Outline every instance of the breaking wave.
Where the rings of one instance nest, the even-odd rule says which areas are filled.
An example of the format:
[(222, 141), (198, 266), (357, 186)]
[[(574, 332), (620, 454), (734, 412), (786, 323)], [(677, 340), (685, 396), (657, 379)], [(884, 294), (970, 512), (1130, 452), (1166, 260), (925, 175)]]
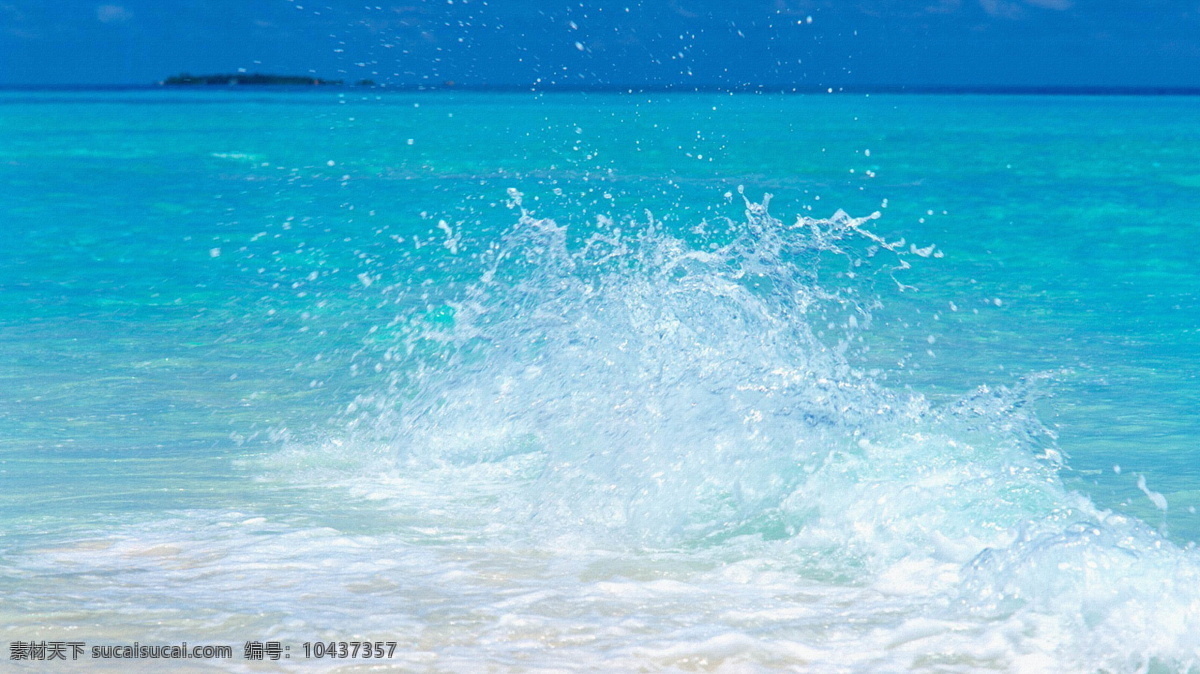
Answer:
[[(445, 274), (468, 272), (463, 283), (398, 282), (381, 290), (400, 315), (369, 338), (355, 365), (386, 370), (388, 386), (351, 404), (326, 442), (295, 444), (272, 459), (277, 464), (338, 467), (350, 492), (406, 512), (448, 547), (468, 544), (482, 557), (528, 555), (563, 559), (560, 567), (511, 583), (539, 595), (516, 613), (584, 634), (597, 661), (624, 667), (647, 659), (667, 667), (802, 666), (814, 670), (1191, 671), (1200, 661), (1200, 559), (1136, 519), (1102, 510), (1059, 481), (1063, 458), (1031, 407), (1044, 375), (1032, 375), (1019, 387), (982, 387), (951, 404), (935, 405), (912, 391), (890, 390), (860, 365), (881, 282), (903, 288), (909, 258), (932, 252), (873, 234), (869, 216), (778, 221), (762, 203), (746, 202), (745, 219), (706, 221), (686, 230), (647, 219), (568, 228), (529, 212), (511, 191), (519, 222), (495, 242), (470, 244), (447, 224)], [(562, 616), (576, 614), (581, 601), (602, 614), (587, 628)], [(666, 601), (671, 616), (644, 616), (646, 601)], [(624, 614), (642, 616), (639, 630), (617, 629)]]

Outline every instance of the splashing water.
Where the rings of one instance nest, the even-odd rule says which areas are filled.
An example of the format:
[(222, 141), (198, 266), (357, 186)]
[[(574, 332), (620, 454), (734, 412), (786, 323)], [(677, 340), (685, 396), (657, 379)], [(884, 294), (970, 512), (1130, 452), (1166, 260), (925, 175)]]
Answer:
[[(510, 204), (522, 213), (516, 226), (468, 262), (483, 272), (458, 295), (411, 310), (392, 335), (390, 386), (353, 404), (330, 442), (291, 447), (272, 459), (272, 466), (341, 466), (348, 491), (394, 509), (448, 556), (491, 568), (510, 603), (479, 598), (494, 592), (479, 570), (463, 572), (473, 590), (451, 602), (483, 622), (469, 652), (515, 649), (544, 666), (598, 662), (615, 667), (802, 667), (813, 670), (1191, 671), (1200, 657), (1200, 559), (1137, 520), (1097, 509), (1087, 498), (1062, 487), (1054, 438), (1030, 410), (1040, 376), (1015, 389), (983, 387), (951, 405), (934, 406), (919, 395), (888, 390), (854, 366), (854, 351), (879, 304), (871, 296), (872, 279), (906, 270), (904, 242), (889, 243), (846, 214), (785, 224), (748, 200), (744, 222), (703, 223), (681, 238), (651, 219), (643, 225), (602, 220), (582, 236), (524, 209), (515, 190)], [(524, 650), (513, 644), (517, 634), (560, 648)]]
[(504, 670), (703, 671), (1194, 671), (1200, 661), (1200, 558), (1138, 520), (1104, 511), (1062, 485), (1056, 440), (1031, 410), (1044, 375), (1029, 376), (1020, 387), (982, 387), (947, 405), (889, 387), (859, 365), (878, 309), (876, 281), (906, 290), (907, 258), (930, 251), (873, 234), (869, 218), (777, 220), (764, 204), (749, 202), (742, 220), (702, 222), (686, 232), (650, 218), (569, 228), (527, 211), (516, 191), (509, 194), (519, 221), (495, 241), (473, 241), (459, 228), (439, 225), (448, 244), (435, 248), (444, 278), (390, 281), (385, 270), (373, 270), (359, 290), (375, 306), (397, 307), (394, 321), (369, 334), (353, 365), (383, 371), (387, 384), (355, 400), (318, 440), (288, 440), (282, 449), (243, 467), (290, 498), (285, 508), (177, 512), (145, 525), (122, 524), (94, 540), (38, 551), (7, 571), (17, 580), (73, 569), (71, 593), (13, 592), (9, 606), (80, 622), (66, 594), (96, 598), (90, 610), (109, 617), (130, 605), (145, 609), (130, 625), (108, 619), (109, 638), (178, 638), (179, 630), (225, 638), (398, 640), (398, 667), (476, 672), (483, 661)]
[(408, 464), (494, 462), (524, 455), (539, 497), (530, 514), (537, 521), (588, 522), (586, 529), (653, 545), (733, 534), (743, 528), (790, 529), (784, 501), (825, 461), (834, 447), (865, 436), (868, 418), (891, 417), (918, 402), (894, 399), (848, 366), (843, 354), (849, 338), (829, 349), (813, 333), (804, 318), (841, 312), (864, 325), (870, 322), (869, 308), (855, 302), (851, 285), (833, 293), (816, 285), (814, 263), (824, 253), (843, 255), (849, 269), (862, 262), (837, 245), (866, 222), (840, 214), (830, 221), (804, 220), (789, 229), (768, 215), (764, 206), (750, 204), (747, 222), (724, 243), (693, 248), (652, 222), (632, 236), (609, 221), (571, 250), (566, 229), (523, 212), (518, 226), (479, 259), (486, 271), (461, 299), (448, 302), (449, 324), (434, 327), (417, 320), (405, 336), (403, 352), (439, 360), (438, 366), (401, 364), (391, 395), (359, 402), (373, 411), (359, 418)]

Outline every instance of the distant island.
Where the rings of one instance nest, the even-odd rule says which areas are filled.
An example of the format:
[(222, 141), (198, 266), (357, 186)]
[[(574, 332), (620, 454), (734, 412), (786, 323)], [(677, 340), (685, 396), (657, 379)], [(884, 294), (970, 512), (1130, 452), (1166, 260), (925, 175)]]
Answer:
[[(292, 76), (251, 73), (196, 75), (184, 73), (160, 81), (160, 86), (328, 86), (345, 86), (344, 80), (329, 80), (308, 76)], [(361, 80), (357, 86), (374, 86), (374, 82), (370, 80)]]

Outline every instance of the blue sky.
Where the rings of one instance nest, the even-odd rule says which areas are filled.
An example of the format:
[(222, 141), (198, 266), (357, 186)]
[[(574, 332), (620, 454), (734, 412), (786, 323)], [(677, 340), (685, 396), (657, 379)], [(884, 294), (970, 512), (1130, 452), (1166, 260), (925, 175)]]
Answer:
[(448, 79), (464, 85), (560, 86), (763, 85), (836, 86), (904, 85), (1045, 86), (1200, 86), (1200, 0), (673, 0), (554, 2), (547, 0), (353, 0), (0, 0), (0, 84), (147, 84), (184, 70), (194, 73), (256, 71), (378, 81), (395, 84), (440, 84)]

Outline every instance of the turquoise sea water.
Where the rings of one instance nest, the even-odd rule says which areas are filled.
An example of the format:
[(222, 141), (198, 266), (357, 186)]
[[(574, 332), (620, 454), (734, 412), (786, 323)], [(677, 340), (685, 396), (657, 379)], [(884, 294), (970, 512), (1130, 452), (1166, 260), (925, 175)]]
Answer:
[(713, 671), (1195, 671), (1200, 656), (1200, 324), (1198, 99), (1134, 97), (157, 92), (0, 93), (0, 642), (37, 639), (241, 644), (250, 639), (399, 641), (395, 665), (423, 671)]

